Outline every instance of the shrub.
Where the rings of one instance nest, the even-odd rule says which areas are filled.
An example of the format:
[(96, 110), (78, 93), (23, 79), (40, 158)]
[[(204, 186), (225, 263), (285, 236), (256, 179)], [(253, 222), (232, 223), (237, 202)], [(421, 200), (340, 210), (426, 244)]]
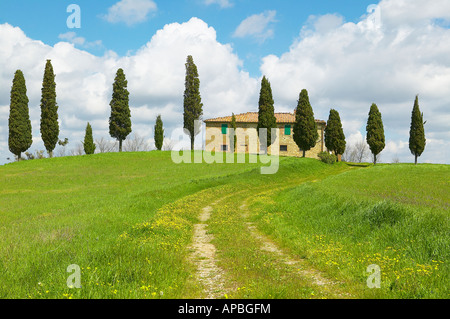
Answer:
[(337, 158), (334, 154), (330, 154), (326, 152), (322, 152), (318, 155), (321, 161), (328, 164), (332, 164), (336, 162)]

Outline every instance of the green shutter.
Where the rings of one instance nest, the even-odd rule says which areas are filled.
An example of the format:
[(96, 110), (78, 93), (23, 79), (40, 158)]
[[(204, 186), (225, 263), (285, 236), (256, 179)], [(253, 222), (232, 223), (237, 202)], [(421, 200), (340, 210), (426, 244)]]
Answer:
[(222, 124), (222, 134), (227, 134), (227, 132), (228, 124)]
[(285, 125), (285, 130), (284, 135), (291, 135), (291, 125)]

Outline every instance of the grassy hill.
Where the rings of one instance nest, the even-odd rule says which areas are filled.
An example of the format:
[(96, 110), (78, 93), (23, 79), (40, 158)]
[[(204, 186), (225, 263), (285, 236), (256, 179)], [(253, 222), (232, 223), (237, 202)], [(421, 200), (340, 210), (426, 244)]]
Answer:
[[(403, 298), (448, 298), (449, 227), (448, 222), (450, 168), (445, 165), (380, 165), (364, 168), (342, 164), (328, 165), (312, 159), (281, 158), (278, 174), (260, 175), (260, 163), (228, 164), (173, 164), (169, 152), (144, 153), (117, 153), (27, 161), (5, 165), (0, 168), (0, 298), (205, 298), (205, 282), (198, 279), (196, 263), (191, 261), (193, 236), (202, 209), (210, 206), (212, 210), (207, 232), (215, 236), (211, 243), (217, 250), (214, 261), (223, 272), (223, 289), (217, 289), (216, 296), (243, 298), (329, 298), (347, 296), (351, 298)], [(291, 260), (301, 261), (310, 274), (317, 270), (325, 278), (336, 281), (337, 285), (318, 285), (309, 276), (280, 261), (280, 251)], [(68, 277), (67, 266), (78, 264), (82, 270), (82, 289), (69, 289), (65, 283)], [(382, 276), (380, 289), (368, 289), (366, 266), (379, 263)], [(279, 250), (268, 251), (260, 248), (263, 242), (277, 245)]]
[[(406, 298), (448, 298), (450, 247), (449, 227), (450, 185), (450, 167), (443, 165), (402, 165), (380, 165), (366, 169), (355, 170), (331, 177), (319, 183), (307, 183), (274, 196), (272, 204), (259, 203), (260, 211), (255, 218), (260, 228), (278, 240), (295, 254), (302, 256), (319, 268), (326, 270), (328, 274), (348, 282), (353, 281), (356, 285), (350, 284), (348, 289), (356, 294), (371, 297)], [(373, 263), (381, 267), (381, 289), (370, 290), (359, 284), (368, 278), (367, 267)]]

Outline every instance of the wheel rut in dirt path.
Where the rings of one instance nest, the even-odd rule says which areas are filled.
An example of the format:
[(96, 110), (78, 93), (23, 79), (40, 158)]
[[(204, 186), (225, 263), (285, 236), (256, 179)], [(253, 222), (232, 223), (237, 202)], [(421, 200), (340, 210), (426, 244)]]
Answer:
[(217, 266), (216, 253), (216, 247), (211, 242), (214, 237), (212, 234), (208, 234), (208, 224), (205, 223), (209, 220), (213, 208), (208, 206), (203, 208), (199, 216), (200, 223), (194, 225), (194, 230), (193, 241), (190, 247), (192, 249), (191, 260), (197, 267), (196, 278), (204, 286), (206, 299), (216, 299), (221, 297), (228, 292), (225, 285), (223, 269)]
[[(280, 262), (290, 267), (302, 277), (310, 280), (313, 285), (324, 287), (335, 287), (341, 283), (339, 282), (331, 280), (324, 277), (321, 272), (307, 265), (303, 259), (296, 258), (284, 252), (269, 238), (260, 232), (252, 222), (246, 222), (247, 228), (252, 236), (261, 243), (260, 249), (275, 255)], [(240, 207), (240, 209), (244, 218), (248, 218), (248, 209), (245, 201)], [(337, 289), (333, 289), (335, 295), (339, 298), (348, 298), (350, 294), (344, 293), (340, 293)]]

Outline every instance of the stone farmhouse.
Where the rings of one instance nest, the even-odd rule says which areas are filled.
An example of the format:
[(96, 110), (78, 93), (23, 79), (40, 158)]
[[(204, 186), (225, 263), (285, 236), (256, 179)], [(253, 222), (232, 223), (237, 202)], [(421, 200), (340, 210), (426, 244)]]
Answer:
[[(244, 153), (257, 154), (260, 150), (260, 145), (257, 132), (258, 112), (249, 112), (235, 115), (236, 121), (236, 134), (237, 138), (236, 149), (236, 153)], [(232, 116), (228, 116), (204, 120), (206, 127), (205, 138), (206, 142), (205, 151), (222, 151), (227, 152), (231, 151), (233, 141), (230, 141), (230, 132)], [(270, 146), (267, 151), (271, 154), (271, 147), (279, 147), (279, 156), (293, 156), (300, 157), (304, 154), (299, 148), (293, 139), (293, 128), (295, 121), (295, 113), (275, 113), (277, 125), (277, 137), (274, 144)], [(305, 157), (318, 158), (319, 153), (326, 150), (324, 143), (324, 130), (327, 122), (321, 120), (316, 120), (317, 127), (319, 138), (315, 146), (305, 153)]]

